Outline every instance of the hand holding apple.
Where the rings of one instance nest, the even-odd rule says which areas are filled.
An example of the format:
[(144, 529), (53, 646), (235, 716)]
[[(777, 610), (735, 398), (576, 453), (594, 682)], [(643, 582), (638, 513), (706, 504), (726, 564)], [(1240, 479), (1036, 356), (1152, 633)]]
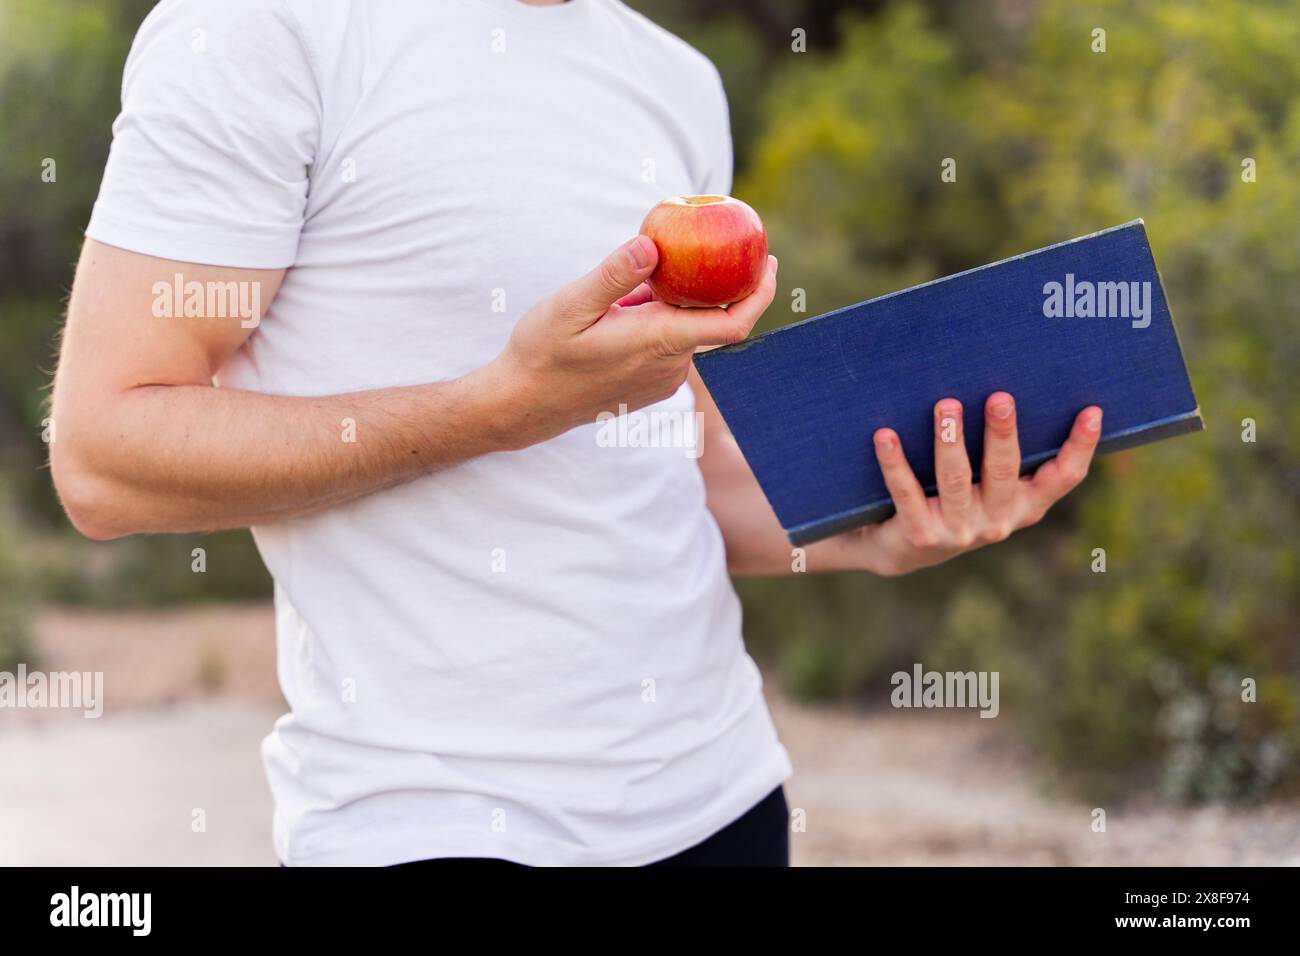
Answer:
[(593, 422), (601, 413), (642, 408), (671, 396), (686, 381), (696, 349), (743, 341), (775, 296), (776, 261), (764, 256), (757, 285), (749, 295), (733, 301), (730, 308), (680, 308), (656, 298), (646, 282), (660, 263), (655, 244), (643, 234), (620, 246), (596, 268), (535, 305), (515, 325), (506, 348), (488, 365), (467, 377), (484, 394), (494, 395), (500, 448), (522, 448), (556, 436), (576, 426)]
[(732, 197), (704, 195), (676, 197), (662, 201), (649, 212), (641, 227), (641, 233), (651, 239), (657, 247), (659, 262), (647, 282), (658, 298), (669, 305), (690, 307), (709, 307), (725, 305), (745, 298), (759, 286), (767, 269), (768, 249), (766, 233), (761, 219), (750, 206)]

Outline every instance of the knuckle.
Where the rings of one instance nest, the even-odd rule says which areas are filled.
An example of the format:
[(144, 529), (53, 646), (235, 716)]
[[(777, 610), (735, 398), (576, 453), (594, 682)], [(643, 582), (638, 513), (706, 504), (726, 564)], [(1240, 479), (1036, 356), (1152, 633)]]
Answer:
[(749, 323), (732, 323), (725, 328), (720, 336), (725, 344), (735, 344), (741, 342), (748, 336), (750, 329)]
[(652, 327), (650, 338), (650, 349), (658, 356), (666, 358), (676, 356), (680, 351), (677, 344), (675, 335), (670, 331), (669, 325), (656, 323)]
[(599, 285), (604, 292), (612, 296), (621, 290), (623, 284), (618, 271), (611, 261), (602, 262), (597, 271), (597, 280)]
[(913, 527), (906, 532), (905, 539), (910, 547), (919, 550), (930, 550), (938, 546), (938, 537), (931, 529), (924, 527)]
[(989, 434), (998, 439), (1009, 441), (1017, 436), (1017, 428), (1014, 419), (1003, 421), (993, 419), (989, 419), (986, 428)]
[(986, 527), (982, 536), (982, 540), (986, 543), (991, 544), (999, 543), (1009, 538), (1013, 531), (1012, 525), (1008, 521), (999, 520), (991, 523)]
[(1009, 459), (996, 458), (986, 462), (987, 474), (990, 479), (1001, 482), (1006, 482), (1018, 477), (1019, 471), (1018, 463)]
[(953, 532), (952, 537), (954, 544), (961, 549), (965, 549), (969, 548), (975, 544), (977, 540), (976, 532), (971, 529), (963, 527)]
[(1072, 487), (1082, 482), (1087, 476), (1089, 469), (1086, 463), (1071, 463), (1063, 468), (1062, 473), (1067, 484)]
[(967, 472), (947, 472), (939, 476), (940, 487), (945, 492), (952, 494), (961, 493), (969, 487), (971, 475)]

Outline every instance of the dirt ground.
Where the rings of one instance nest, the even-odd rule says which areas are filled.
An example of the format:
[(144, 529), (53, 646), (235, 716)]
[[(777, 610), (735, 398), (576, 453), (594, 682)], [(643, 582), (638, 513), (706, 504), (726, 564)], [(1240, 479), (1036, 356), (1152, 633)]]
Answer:
[[(283, 706), (275, 683), (273, 621), (269, 607), (256, 606), (123, 614), (47, 611), (38, 619), (39, 670), (103, 670), (107, 712), (97, 721), (66, 712), (8, 710), (0, 713), (0, 865), (274, 865), (269, 832), (271, 805), (259, 760), (258, 744)], [(981, 720), (973, 714), (860, 713), (842, 708), (812, 708), (768, 691), (773, 713), (796, 770), (787, 787), (792, 808), (802, 811), (807, 828), (792, 835), (795, 864), (1300, 865), (1300, 804), (1247, 809), (1152, 807), (1107, 810), (1106, 832), (1093, 832), (1093, 806), (1054, 795), (1051, 778), (1013, 743), (1004, 722)]]

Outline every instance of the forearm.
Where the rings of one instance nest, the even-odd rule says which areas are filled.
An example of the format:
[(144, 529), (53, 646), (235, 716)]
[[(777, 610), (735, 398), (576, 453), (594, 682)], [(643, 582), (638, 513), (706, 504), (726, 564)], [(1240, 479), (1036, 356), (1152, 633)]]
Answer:
[(863, 569), (861, 555), (854, 558), (846, 553), (841, 542), (834, 538), (812, 544), (797, 551), (790, 543), (733, 438), (724, 431), (714, 437), (701, 461), (707, 492), (708, 505), (723, 535), (729, 571), (736, 576), (788, 575), (793, 573)]
[(271, 522), (329, 507), (480, 455), (514, 447), (510, 407), (488, 369), (444, 383), (320, 397), (289, 397), (195, 385), (151, 385), (102, 395), (94, 416), (62, 415), (56, 391), (56, 437), (51, 456), (56, 479), (70, 513), (84, 531), (99, 539), (133, 533), (211, 530)]

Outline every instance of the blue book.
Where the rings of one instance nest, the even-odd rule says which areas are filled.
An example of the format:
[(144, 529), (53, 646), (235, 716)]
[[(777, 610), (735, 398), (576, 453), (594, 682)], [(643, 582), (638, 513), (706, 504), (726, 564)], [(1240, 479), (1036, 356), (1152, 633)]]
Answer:
[(977, 477), (982, 454), (984, 401), (1000, 389), (1015, 396), (1024, 473), (1057, 455), (1079, 410), (1093, 404), (1104, 410), (1100, 452), (1115, 451), (1204, 428), (1142, 221), (1138, 220), (824, 314), (698, 355), (694, 362), (793, 545), (800, 545), (891, 516), (894, 509), (874, 454), (871, 437), (880, 426), (894, 428), (920, 484), (934, 494), (933, 405), (945, 396), (959, 399), (966, 411), (965, 444)]

